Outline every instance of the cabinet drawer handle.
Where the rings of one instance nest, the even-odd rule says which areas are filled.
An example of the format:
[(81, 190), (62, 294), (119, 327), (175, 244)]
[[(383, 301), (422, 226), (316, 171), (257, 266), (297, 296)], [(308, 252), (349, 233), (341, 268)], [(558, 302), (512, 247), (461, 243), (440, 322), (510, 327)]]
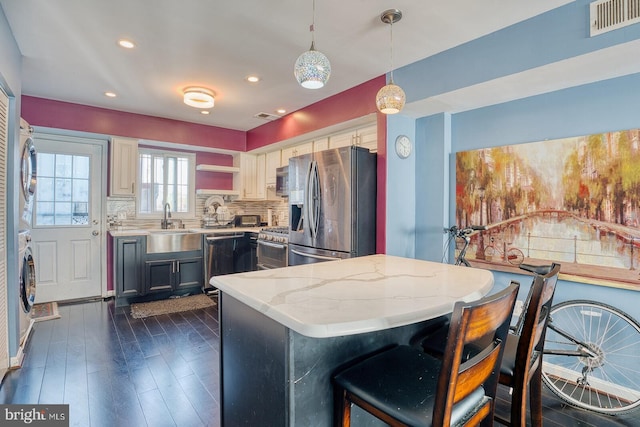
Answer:
[(135, 182), (132, 182), (131, 185), (131, 193), (134, 193), (134, 188)]

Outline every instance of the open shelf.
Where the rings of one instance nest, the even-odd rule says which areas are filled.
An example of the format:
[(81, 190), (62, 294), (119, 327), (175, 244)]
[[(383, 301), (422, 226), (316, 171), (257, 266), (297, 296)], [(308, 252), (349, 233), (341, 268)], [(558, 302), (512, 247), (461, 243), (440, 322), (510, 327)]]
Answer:
[(195, 191), (197, 195), (212, 195), (235, 196), (239, 196), (239, 191), (231, 190), (227, 190), (205, 189), (199, 189)]
[(232, 173), (240, 173), (240, 167), (226, 166), (202, 164), (201, 164), (196, 166), (197, 171), (217, 172)]

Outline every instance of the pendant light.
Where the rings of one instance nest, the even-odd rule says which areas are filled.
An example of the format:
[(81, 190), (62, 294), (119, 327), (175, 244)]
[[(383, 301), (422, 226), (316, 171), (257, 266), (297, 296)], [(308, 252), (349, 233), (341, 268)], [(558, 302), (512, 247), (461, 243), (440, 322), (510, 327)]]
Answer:
[(376, 96), (376, 104), (379, 111), (385, 114), (395, 114), (401, 111), (404, 106), (406, 98), (404, 91), (394, 83), (393, 78), (393, 32), (392, 28), (394, 23), (398, 22), (402, 17), (402, 12), (397, 9), (390, 9), (383, 12), (381, 16), (381, 21), (386, 24), (390, 24), (391, 44), (391, 64), (390, 79), (388, 84), (380, 89)]
[(315, 50), (314, 35), (315, 13), (315, 0), (313, 0), (313, 20), (310, 29), (312, 37), (311, 46), (309, 50), (301, 54), (296, 61), (294, 68), (294, 75), (301, 86), (308, 89), (318, 89), (323, 87), (329, 79), (331, 71), (330, 63), (327, 57), (319, 51)]

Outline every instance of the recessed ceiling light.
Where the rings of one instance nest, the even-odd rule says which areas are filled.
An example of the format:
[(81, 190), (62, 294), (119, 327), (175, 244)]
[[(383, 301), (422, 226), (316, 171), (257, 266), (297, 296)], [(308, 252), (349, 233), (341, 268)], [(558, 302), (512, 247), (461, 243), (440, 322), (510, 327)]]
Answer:
[(131, 49), (135, 47), (135, 45), (132, 41), (125, 39), (122, 39), (118, 40), (118, 45), (122, 47), (127, 49)]
[(105, 94), (104, 95), (111, 98), (115, 98), (117, 96), (116, 93), (108, 91), (103, 93)]
[(276, 111), (278, 114), (282, 114), (281, 115), (286, 113), (286, 110), (281, 108), (279, 109), (276, 110)]
[(251, 75), (246, 77), (246, 80), (251, 83), (256, 83), (260, 81), (260, 78), (257, 76)]
[(202, 110), (200, 113), (204, 115), (209, 115), (210, 113), (210, 111), (206, 110)]

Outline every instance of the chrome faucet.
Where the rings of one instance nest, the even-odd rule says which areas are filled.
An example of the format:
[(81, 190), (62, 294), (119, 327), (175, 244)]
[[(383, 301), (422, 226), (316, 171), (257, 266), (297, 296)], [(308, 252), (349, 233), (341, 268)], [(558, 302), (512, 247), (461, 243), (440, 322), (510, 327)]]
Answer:
[(170, 210), (171, 208), (169, 203), (165, 203), (163, 210), (163, 218), (161, 222), (161, 228), (164, 229), (168, 229), (172, 222), (167, 219), (172, 217), (171, 216), (171, 212)]

